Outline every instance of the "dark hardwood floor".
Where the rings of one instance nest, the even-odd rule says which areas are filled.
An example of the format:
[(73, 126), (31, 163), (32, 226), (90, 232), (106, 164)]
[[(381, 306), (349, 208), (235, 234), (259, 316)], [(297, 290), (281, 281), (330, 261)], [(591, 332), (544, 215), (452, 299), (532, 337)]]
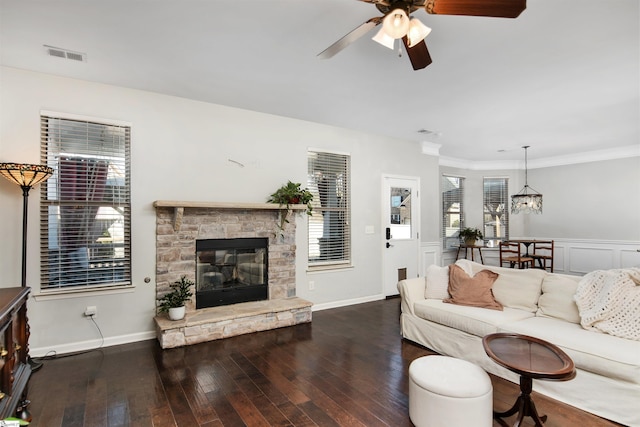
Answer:
[[(433, 352), (401, 339), (399, 332), (399, 298), (316, 312), (312, 323), (237, 337), (176, 349), (162, 350), (155, 340), (111, 347), (72, 356), (46, 360), (43, 367), (31, 377), (29, 392), (32, 427), (115, 426), (204, 426), (412, 426), (408, 413), (408, 366), (413, 359)], [(587, 426), (616, 426), (611, 422), (533, 393), (539, 412), (548, 415), (547, 427)], [(518, 385), (493, 377), (494, 401), (497, 409), (504, 410), (511, 406), (518, 394)]]

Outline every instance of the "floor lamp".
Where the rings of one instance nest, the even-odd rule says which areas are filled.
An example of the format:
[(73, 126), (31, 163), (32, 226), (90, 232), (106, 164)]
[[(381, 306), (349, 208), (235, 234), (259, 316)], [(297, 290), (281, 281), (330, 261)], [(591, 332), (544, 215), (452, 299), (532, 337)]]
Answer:
[[(21, 286), (26, 288), (26, 271), (27, 249), (27, 226), (28, 200), (29, 190), (34, 186), (48, 179), (53, 173), (53, 168), (43, 165), (8, 163), (0, 163), (0, 175), (17, 184), (22, 188), (23, 196), (23, 224), (22, 247), (22, 265)], [(27, 354), (27, 361), (30, 366), (32, 371), (36, 371), (42, 367), (42, 363), (33, 359)], [(26, 410), (27, 401), (21, 411), (25, 417), (31, 418), (27, 409)]]
[(34, 186), (46, 180), (53, 174), (53, 168), (42, 165), (7, 163), (0, 163), (0, 174), (12, 182), (16, 183), (22, 188), (23, 194), (23, 224), (22, 247), (22, 267), (21, 286), (26, 288), (26, 264), (27, 256), (26, 252), (27, 244), (27, 224), (28, 200), (29, 190)]

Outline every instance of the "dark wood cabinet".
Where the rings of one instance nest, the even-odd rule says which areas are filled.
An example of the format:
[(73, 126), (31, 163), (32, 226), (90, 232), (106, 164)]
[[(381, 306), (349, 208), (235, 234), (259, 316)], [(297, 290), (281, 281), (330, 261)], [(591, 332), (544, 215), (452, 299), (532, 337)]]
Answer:
[(29, 331), (27, 315), (27, 304), (30, 288), (14, 287), (16, 288), (0, 288), (0, 420), (15, 415), (17, 407), (24, 407), (26, 404), (27, 384), (32, 371), (27, 359)]

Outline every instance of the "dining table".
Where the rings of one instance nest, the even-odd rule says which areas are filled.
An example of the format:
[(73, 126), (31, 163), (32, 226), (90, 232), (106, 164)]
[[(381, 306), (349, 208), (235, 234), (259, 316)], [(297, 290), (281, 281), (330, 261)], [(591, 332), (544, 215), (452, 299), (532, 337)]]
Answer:
[(527, 239), (525, 238), (523, 239), (509, 239), (509, 241), (519, 243), (525, 246), (525, 252), (524, 257), (529, 257), (530, 256), (529, 252), (529, 248), (531, 244), (538, 242), (548, 242), (548, 240), (531, 239)]

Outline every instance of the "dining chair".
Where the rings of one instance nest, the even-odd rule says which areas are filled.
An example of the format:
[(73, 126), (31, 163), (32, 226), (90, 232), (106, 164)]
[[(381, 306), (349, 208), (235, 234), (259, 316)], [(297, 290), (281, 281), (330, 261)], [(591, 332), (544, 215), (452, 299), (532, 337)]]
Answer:
[(534, 268), (538, 268), (548, 270), (553, 274), (554, 268), (554, 240), (548, 241), (534, 241), (533, 246), (533, 250), (531, 256), (534, 260), (533, 262)]
[(533, 258), (530, 256), (524, 256), (521, 251), (521, 245), (519, 242), (505, 241), (501, 241), (499, 245), (500, 261), (500, 265), (501, 267), (508, 263), (510, 268), (515, 268), (516, 266), (520, 269), (532, 267), (533, 265)]

